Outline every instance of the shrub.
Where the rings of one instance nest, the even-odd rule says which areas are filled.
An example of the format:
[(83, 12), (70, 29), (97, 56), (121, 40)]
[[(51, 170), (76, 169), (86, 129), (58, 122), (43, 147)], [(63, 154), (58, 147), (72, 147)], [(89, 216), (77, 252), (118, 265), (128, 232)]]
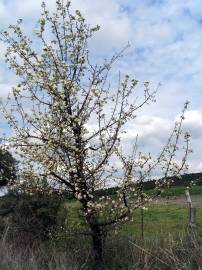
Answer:
[(26, 237), (34, 239), (47, 239), (51, 230), (57, 225), (57, 214), (61, 201), (56, 196), (40, 195), (19, 195), (18, 197), (10, 196), (6, 196), (2, 199), (1, 208), (10, 209), (10, 210), (6, 216), (6, 218), (9, 228), (9, 235), (13, 237)]

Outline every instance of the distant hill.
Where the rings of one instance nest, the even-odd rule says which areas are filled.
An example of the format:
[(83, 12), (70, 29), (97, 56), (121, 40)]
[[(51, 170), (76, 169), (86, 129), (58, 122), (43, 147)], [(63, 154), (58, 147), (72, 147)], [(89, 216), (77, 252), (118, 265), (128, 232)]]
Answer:
[[(202, 173), (189, 173), (191, 174), (186, 174), (182, 175), (181, 179), (180, 179), (177, 177), (170, 178), (173, 180), (173, 184), (172, 182), (171, 186), (189, 186), (192, 181), (193, 181), (197, 184), (195, 185), (202, 185)], [(156, 180), (152, 180), (143, 183), (143, 186), (145, 190), (151, 189), (155, 187), (155, 184)], [(157, 180), (160, 181), (161, 181), (161, 179)]]
[[(172, 187), (175, 186), (185, 186), (185, 187), (190, 185), (193, 180), (196, 185), (201, 186), (202, 184), (202, 173), (188, 173), (190, 174), (185, 174), (181, 176), (181, 179), (174, 177), (172, 178), (173, 182), (171, 185)], [(117, 189), (117, 187), (111, 187), (113, 188), (104, 189), (97, 191), (98, 196), (107, 195), (112, 195), (116, 193)], [(155, 182), (157, 181), (161, 181), (161, 179), (154, 179), (156, 180), (151, 180), (144, 182), (143, 183), (143, 189), (145, 190), (149, 190), (155, 188)]]
[[(182, 175), (181, 179), (174, 177), (172, 178), (173, 182), (171, 185), (172, 187), (189, 186), (192, 180), (198, 186), (202, 186), (202, 173), (191, 173), (189, 174)], [(116, 194), (118, 187), (112, 187), (110, 188), (97, 190), (97, 196), (110, 195)], [(161, 179), (154, 179), (156, 180), (151, 180), (144, 182), (143, 183), (143, 190), (147, 191), (148, 190), (154, 189), (156, 185), (155, 184), (156, 181), (161, 181)], [(72, 199), (73, 197), (73, 195), (69, 192), (65, 192), (64, 190), (63, 194), (63, 198), (67, 198)], [(0, 193), (0, 197), (7, 195), (7, 196), (11, 195), (12, 197), (12, 191), (11, 193), (7, 193), (5, 190), (1, 190)]]

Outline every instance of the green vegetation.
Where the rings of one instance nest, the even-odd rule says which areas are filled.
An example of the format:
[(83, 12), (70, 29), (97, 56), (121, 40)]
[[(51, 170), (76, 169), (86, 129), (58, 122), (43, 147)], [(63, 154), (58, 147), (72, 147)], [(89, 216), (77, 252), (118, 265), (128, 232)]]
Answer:
[[(184, 192), (187, 187), (191, 187), (192, 193), (193, 195), (198, 194), (202, 194), (201, 188), (202, 186), (202, 173), (189, 173), (191, 174), (186, 174), (182, 175), (180, 179), (176, 177), (171, 177), (172, 181), (171, 188), (168, 189), (164, 191), (161, 195), (162, 196), (173, 196), (184, 195)], [(156, 183), (155, 185), (156, 180), (149, 180), (151, 181), (146, 181), (142, 183), (143, 187), (143, 190), (150, 194), (156, 192), (155, 189)], [(97, 195), (99, 196), (108, 195), (112, 195), (116, 194), (117, 190), (117, 187), (111, 187), (113, 188), (104, 189), (97, 191)], [(176, 194), (168, 194), (172, 189), (172, 192), (176, 192)], [(159, 182), (162, 179), (158, 179)], [(193, 186), (193, 184), (195, 185), (197, 186)]]
[[(164, 198), (160, 198), (160, 202), (153, 202), (144, 212), (144, 240), (141, 239), (141, 225), (140, 227), (141, 213), (139, 208), (133, 214), (133, 221), (129, 221), (114, 230), (111, 230), (106, 240), (105, 260), (107, 267), (106, 269), (119, 270), (143, 269), (150, 270), (154, 269), (177, 270), (185, 269), (190, 270), (195, 270), (197, 266), (201, 264), (201, 247), (191, 241), (188, 228), (188, 209), (186, 206), (186, 202), (178, 204)], [(42, 270), (81, 269), (90, 270), (92, 266), (91, 254), (89, 254), (90, 246), (89, 236), (81, 234), (87, 231), (87, 227), (79, 210), (80, 206), (78, 202), (74, 200), (65, 200), (61, 204), (58, 214), (58, 219), (57, 230), (54, 230), (51, 240), (33, 239), (31, 248), (25, 248), (25, 244), (26, 234), (23, 240), (20, 238), (4, 243), (4, 237), (1, 243), (8, 248), (0, 250), (0, 269), (19, 270), (29, 269), (30, 270)], [(202, 205), (196, 205), (197, 211), (196, 215), (198, 236), (202, 237)], [(41, 201), (41, 205), (37, 204), (39, 207), (39, 214), (43, 208), (45, 203)], [(31, 207), (35, 209), (35, 202), (34, 197), (30, 202)], [(22, 209), (24, 209), (23, 202), (18, 204), (18, 209), (23, 205)], [(27, 205), (29, 201), (27, 199), (25, 208), (28, 209)], [(51, 211), (51, 204), (48, 209)], [(174, 195), (176, 190), (173, 188)], [(18, 247), (16, 250), (15, 242)], [(47, 210), (46, 215), (49, 215)]]
[[(61, 199), (59, 209), (54, 196), (44, 198), (33, 196), (23, 198), (16, 203), (16, 197), (10, 195), (1, 198), (0, 208), (7, 207), (15, 201), (16, 207), (9, 217), (9, 232), (14, 228), (20, 237), (16, 237), (16, 233), (8, 233), (6, 236), (7, 241), (5, 242), (4, 235), (0, 245), (7, 245), (7, 249), (3, 249), (0, 253), (0, 269), (19, 270), (29, 269), (34, 270), (38, 269), (42, 270), (81, 269), (92, 270), (92, 257), (89, 252), (90, 248), (90, 237), (84, 233), (88, 232), (87, 227), (82, 215), (78, 201), (71, 199), (67, 200)], [(163, 269), (167, 270), (176, 269), (180, 270), (183, 269), (195, 270), (197, 266), (201, 264), (201, 246), (190, 244), (190, 240), (188, 226), (188, 211), (185, 196), (183, 200), (184, 192), (186, 187), (179, 186), (166, 190), (159, 199), (148, 206), (148, 209), (144, 210), (144, 240), (141, 239), (141, 210), (138, 209), (133, 212), (133, 221), (128, 221), (111, 230), (106, 239), (105, 261), (108, 269), (118, 270), (133, 269)], [(200, 203), (195, 205), (197, 210), (196, 215), (198, 237), (202, 238), (202, 207)], [(55, 230), (50, 230), (51, 234), (51, 238), (35, 237), (39, 233), (43, 236), (43, 224), (45, 229), (51, 228), (53, 225)], [(201, 194), (202, 190), (201, 186), (194, 186), (190, 191), (193, 201), (195, 201), (194, 194)], [(32, 236), (25, 234), (31, 231), (34, 232)], [(33, 245), (27, 249), (28, 244)], [(23, 254), (26, 249), (26, 256)], [(172, 251), (172, 258), (169, 256)], [(57, 216), (57, 221), (53, 218)]]
[[(155, 202), (147, 207), (144, 211), (144, 234), (146, 238), (166, 238), (170, 236), (176, 237), (180, 236), (185, 237), (188, 227), (188, 209), (186, 203), (182, 204), (170, 204), (165, 202), (163, 203)], [(126, 237), (133, 237), (137, 238), (141, 236), (140, 223), (141, 218), (140, 213), (140, 208), (134, 211), (132, 221), (127, 222), (119, 227), (117, 231)], [(66, 216), (67, 218), (66, 224), (73, 229), (76, 225), (80, 224), (80, 229), (85, 229), (84, 223), (81, 217), (77, 214), (75, 214), (79, 212), (74, 210), (79, 207), (78, 203), (74, 202), (69, 203), (65, 203), (65, 208), (63, 205), (63, 211), (60, 212), (60, 216), (62, 213), (62, 217)], [(197, 229), (200, 236), (202, 236), (202, 216), (201, 214), (202, 210), (202, 206), (197, 206), (197, 213), (196, 217), (197, 223)]]
[[(39, 227), (41, 232), (43, 225), (46, 231), (52, 225), (59, 228), (53, 236), (60, 236), (60, 238), (64, 236), (64, 232), (74, 234), (76, 231), (80, 233), (87, 232), (87, 229), (85, 221), (80, 210), (80, 204), (76, 201), (72, 199), (66, 200), (60, 200), (60, 207), (58, 208), (57, 198), (51, 197), (44, 198), (40, 197), (36, 198), (32, 196), (30, 197), (24, 197), (16, 202), (16, 198), (11, 196), (6, 196), (1, 198), (0, 203), (0, 209), (8, 208), (15, 203), (15, 207), (11, 213), (11, 221), (18, 225), (22, 231), (23, 226), (28, 230), (33, 227), (32, 230), (36, 236)], [(144, 234), (146, 238), (154, 238), (158, 237), (163, 238), (171, 235), (175, 237), (180, 235), (182, 236), (186, 235), (188, 220), (188, 210), (185, 195), (186, 186), (179, 186), (177, 187), (172, 187), (164, 192), (154, 200), (152, 204), (148, 206), (144, 212)], [(129, 221), (118, 227), (118, 232), (125, 237), (140, 237), (141, 233), (140, 228), (140, 215), (141, 209), (134, 210), (133, 217), (132, 216), (133, 221)], [(201, 214), (202, 206), (196, 204), (197, 212), (197, 228), (200, 236), (202, 236), (202, 216)], [(193, 196), (202, 194), (202, 186), (194, 186), (190, 189), (190, 193), (194, 202), (195, 201)], [(151, 194), (155, 191), (149, 190), (145, 192)], [(57, 215), (57, 222), (55, 221), (54, 216)], [(177, 199), (180, 199), (180, 203), (178, 203)], [(50, 220), (52, 224), (48, 224)]]
[[(152, 204), (148, 209), (144, 211), (144, 232), (145, 238), (160, 238), (158, 239), (173, 237), (177, 237), (181, 236), (182, 238), (186, 236), (187, 231), (188, 227), (188, 209), (185, 205), (173, 204)], [(140, 220), (141, 220), (140, 211), (139, 209), (134, 212), (133, 217), (133, 221), (127, 223), (123, 225), (121, 229), (123, 234), (130, 236), (140, 237), (141, 233)], [(197, 214), (196, 218), (197, 222), (197, 229), (200, 236), (202, 236), (202, 217), (201, 213), (202, 211), (202, 207), (198, 206), (197, 209)]]
[(0, 146), (0, 188), (7, 185), (10, 182), (16, 178), (17, 168), (17, 162), (13, 156), (12, 156), (10, 152), (4, 149)]
[[(163, 197), (180, 196), (185, 195), (185, 190), (188, 188), (185, 186), (174, 186), (168, 189), (165, 189), (161, 194), (160, 196)], [(190, 194), (193, 195), (198, 195), (202, 194), (202, 186), (193, 186), (188, 190), (190, 190)], [(156, 193), (156, 191), (151, 189), (152, 190), (147, 190), (146, 193), (151, 195)]]
[(0, 214), (8, 218), (1, 218), (0, 227), (1, 231), (7, 230), (7, 220), (9, 220), (9, 227), (8, 234), (10, 238), (17, 237), (24, 237), (28, 238), (32, 240), (37, 239), (48, 239), (50, 231), (57, 226), (57, 222), (58, 220), (57, 215), (59, 207), (60, 207), (61, 201), (58, 197), (40, 195), (40, 194), (32, 196), (29, 195), (9, 194), (1, 198), (0, 203)]

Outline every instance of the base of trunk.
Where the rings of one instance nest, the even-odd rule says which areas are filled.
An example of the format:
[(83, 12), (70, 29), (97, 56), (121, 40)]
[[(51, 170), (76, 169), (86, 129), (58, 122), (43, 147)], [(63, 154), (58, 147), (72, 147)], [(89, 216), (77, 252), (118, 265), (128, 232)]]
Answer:
[(94, 264), (94, 270), (104, 270), (103, 252), (103, 242), (101, 228), (97, 225), (93, 225), (91, 228), (93, 244), (93, 248)]

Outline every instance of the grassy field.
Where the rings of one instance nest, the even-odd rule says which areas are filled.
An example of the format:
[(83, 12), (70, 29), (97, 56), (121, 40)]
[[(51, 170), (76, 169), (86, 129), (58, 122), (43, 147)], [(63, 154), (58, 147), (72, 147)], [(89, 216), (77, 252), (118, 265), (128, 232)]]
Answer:
[[(150, 205), (148, 205), (147, 210), (144, 210), (144, 234), (145, 238), (166, 238), (171, 236), (174, 237), (185, 237), (188, 227), (188, 219), (189, 211), (186, 203), (186, 199), (183, 199), (184, 203), (179, 204), (165, 199), (163, 197), (184, 196), (186, 187), (173, 187), (163, 193), (161, 201), (154, 202)], [(72, 228), (76, 226), (80, 223), (80, 228), (85, 230), (85, 224), (78, 210), (79, 204), (73, 201), (65, 203), (65, 209), (61, 212), (60, 216), (64, 216), (68, 217), (65, 221), (67, 226), (72, 227)], [(141, 234), (141, 226), (140, 222), (141, 218), (141, 209), (136, 209), (133, 214), (133, 221), (130, 221), (122, 225), (118, 228), (118, 232), (124, 236), (129, 237), (133, 237), (138, 238)], [(202, 205), (196, 205), (196, 214), (197, 230), (200, 236), (202, 236)], [(194, 195), (198, 195), (202, 194), (202, 186), (194, 186), (190, 192), (193, 199), (194, 199)]]
[[(163, 205), (159, 204), (154, 205), (150, 205), (147, 210), (143, 212), (144, 214), (144, 234), (146, 238), (158, 238), (177, 237), (181, 237), (183, 238), (186, 234), (188, 227), (188, 208), (182, 205), (174, 204), (165, 204)], [(141, 229), (140, 222), (141, 218), (140, 211), (139, 209), (133, 212), (133, 220), (123, 225), (121, 228), (122, 233), (129, 236), (133, 236), (137, 237), (141, 235)], [(197, 229), (200, 236), (202, 236), (202, 207), (198, 206), (196, 211)]]
[[(190, 270), (201, 269), (197, 267), (202, 264), (202, 247), (191, 243), (188, 231), (188, 209), (184, 193), (186, 187), (174, 187), (169, 190), (165, 191), (159, 201), (155, 201), (146, 207), (149, 209), (144, 210), (144, 239), (141, 239), (141, 210), (138, 209), (133, 212), (133, 221), (129, 221), (119, 226), (116, 231), (112, 230), (105, 243), (105, 258), (106, 264), (110, 270), (127, 270), (138, 269), (151, 270), (155, 269), (170, 270)], [(92, 262), (90, 253), (91, 249), (91, 244), (89, 236), (80, 234), (79, 231), (83, 232), (87, 230), (86, 224), (82, 217), (79, 203), (74, 200), (68, 200), (62, 204), (58, 214), (58, 221), (63, 227), (58, 229), (53, 236), (54, 241), (46, 242), (41, 241), (31, 249), (27, 249), (23, 246), (24, 240), (19, 242), (16, 250), (16, 241), (9, 243), (5, 243), (4, 236), (0, 241), (0, 270), (41, 270), (82, 269), (89, 270)], [(197, 210), (196, 214), (197, 228), (198, 235), (202, 237), (202, 197), (202, 190), (201, 186), (195, 186), (190, 191), (193, 201), (197, 199), (199, 203), (194, 204)]]

